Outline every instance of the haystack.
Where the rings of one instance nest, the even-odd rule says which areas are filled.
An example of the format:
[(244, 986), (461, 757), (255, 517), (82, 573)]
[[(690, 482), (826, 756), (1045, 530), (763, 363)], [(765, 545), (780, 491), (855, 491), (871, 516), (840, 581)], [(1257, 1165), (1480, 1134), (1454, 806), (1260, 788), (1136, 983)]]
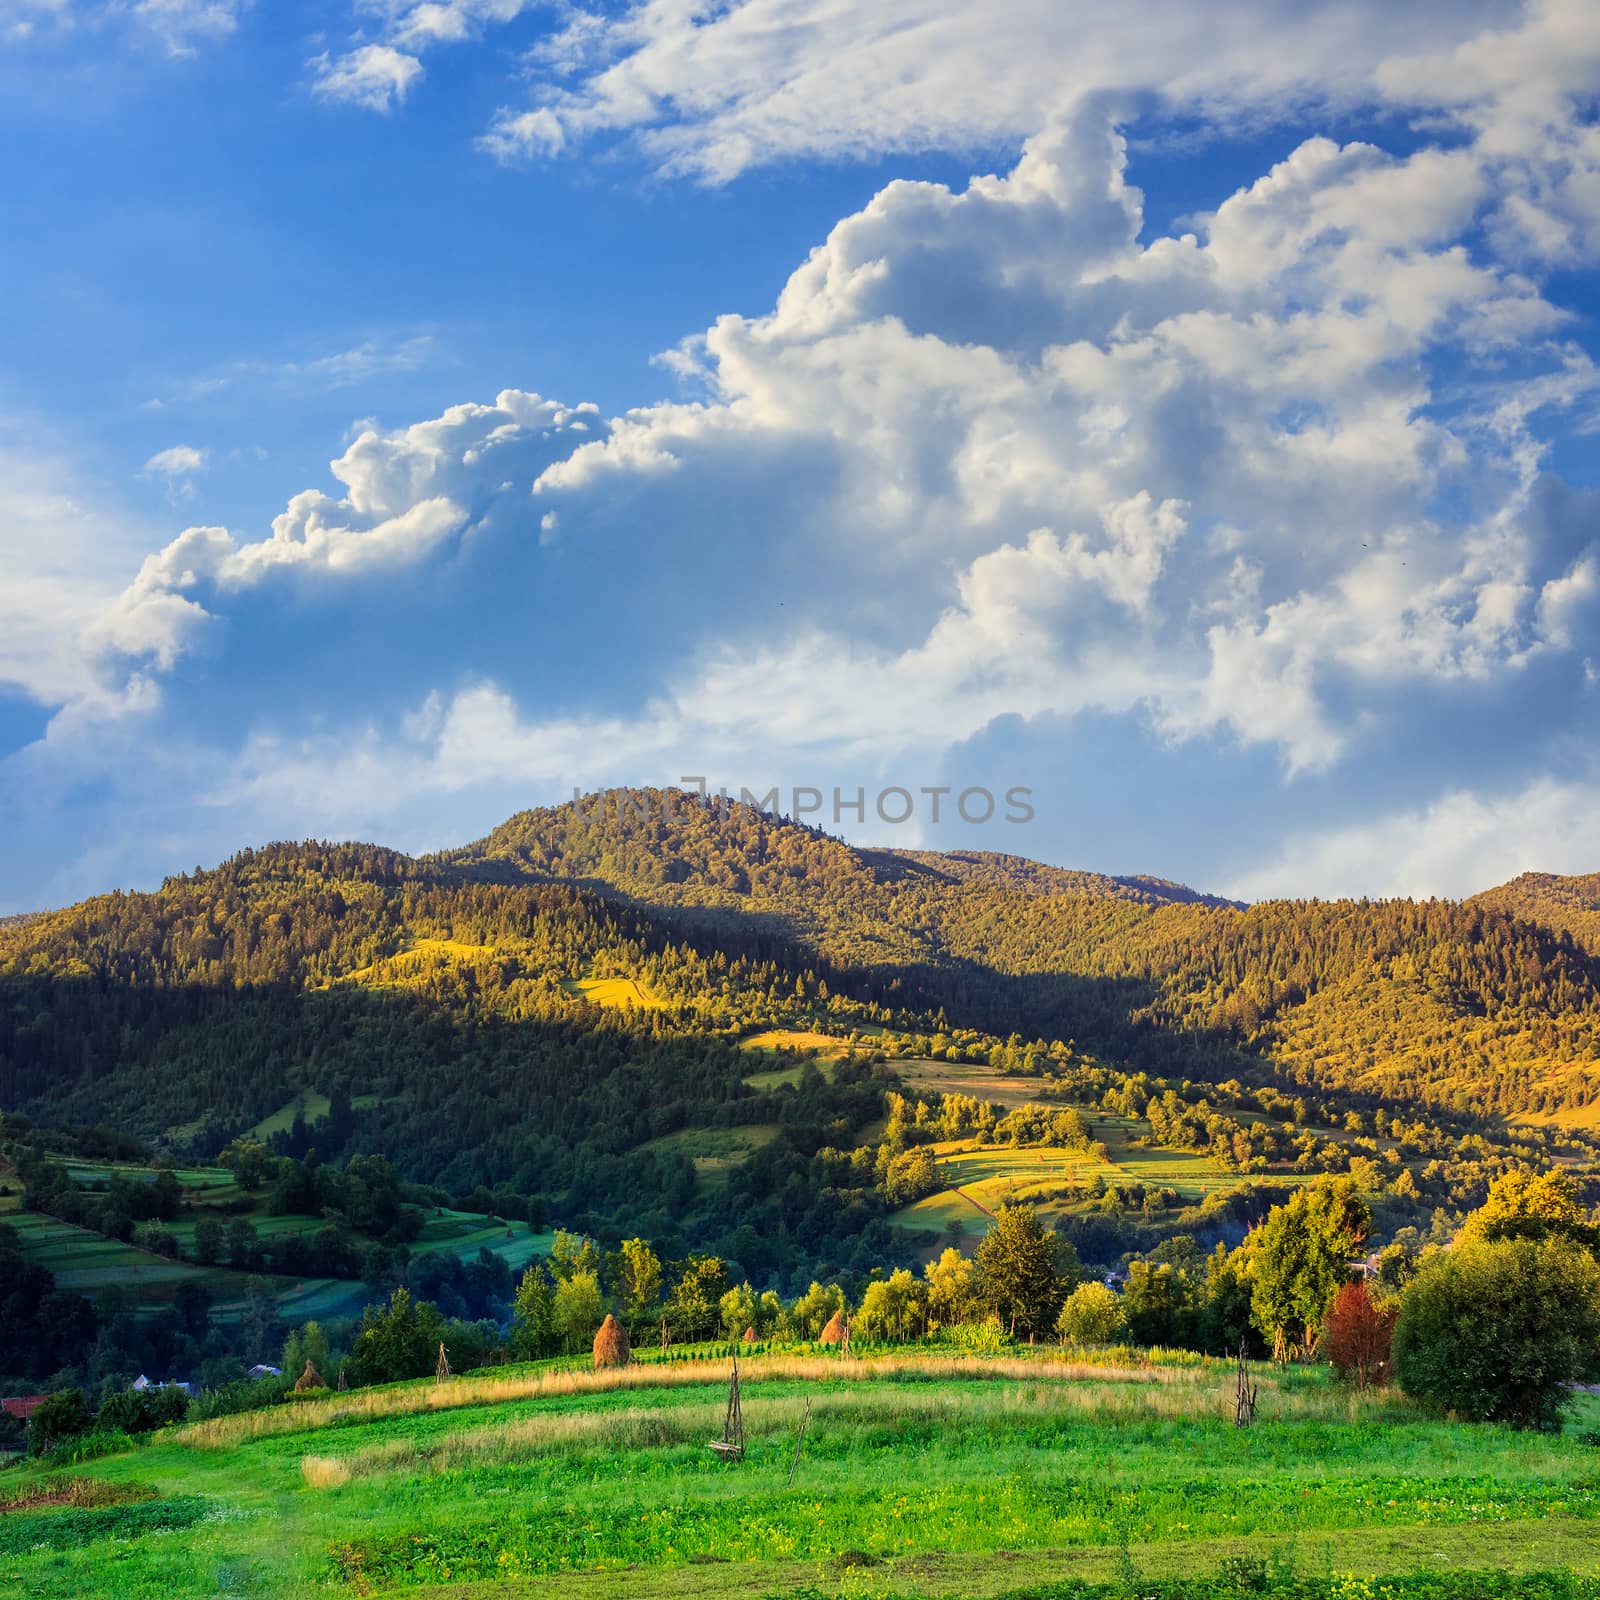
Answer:
[(833, 1314), (821, 1332), (820, 1341), (825, 1344), (842, 1344), (847, 1340), (849, 1324), (841, 1309)]
[(307, 1358), (303, 1372), (293, 1385), (293, 1392), (299, 1393), (312, 1389), (322, 1389), (327, 1387), (325, 1379), (315, 1369), (311, 1360)]
[(758, 1341), (758, 1334), (756, 1329), (753, 1325), (746, 1328), (742, 1336), (742, 1342), (747, 1343), (753, 1343)]
[(626, 1367), (631, 1357), (631, 1349), (626, 1331), (614, 1315), (608, 1313), (595, 1336), (593, 1347), (594, 1364), (596, 1368)]

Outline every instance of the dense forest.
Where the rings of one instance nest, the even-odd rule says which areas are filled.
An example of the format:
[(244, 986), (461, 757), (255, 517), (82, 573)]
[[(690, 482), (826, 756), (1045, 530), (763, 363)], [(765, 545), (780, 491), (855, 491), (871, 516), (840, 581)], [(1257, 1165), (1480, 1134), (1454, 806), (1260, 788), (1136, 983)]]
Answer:
[[(1061, 1125), (1030, 1134), (977, 1102), (905, 1091), (902, 1060), (966, 1061), (1038, 1083), (1039, 1099), (1138, 1120), (1153, 1146), (1193, 1150), (1270, 1186), (1275, 1174), (1360, 1171), (1394, 1228), (1479, 1203), (1494, 1175), (1520, 1163), (1593, 1160), (1600, 1056), (1600, 962), (1570, 933), (1493, 900), (1234, 904), (1157, 880), (1068, 872), (1008, 856), (860, 850), (784, 818), (671, 791), (613, 791), (586, 802), (520, 814), (474, 846), (419, 860), (371, 845), (275, 844), (138, 894), (116, 893), (0, 927), (0, 1107), (39, 1131), (107, 1128), (161, 1158), (204, 1163), (305, 1090), (327, 1099), (326, 1115), (278, 1132), (273, 1154), (338, 1167), (370, 1158), (458, 1203), (614, 1239), (642, 1233), (671, 1253), (711, 1247), (759, 1280), (894, 1266), (904, 1246), (889, 1213), (938, 1184), (921, 1146), (934, 1129), (1072, 1146)], [(1143, 1188), (1073, 1197), (1077, 1247), (1099, 1262), (1183, 1228), (1218, 1238), (1241, 1226), (1248, 1200), (1197, 1207)], [(739, 1042), (765, 1028), (813, 1029), (850, 1044), (827, 1068), (761, 1075)], [(740, 1157), (712, 1172), (686, 1140), (741, 1132)], [(598, 1003), (611, 980), (638, 985), (648, 1004)]]

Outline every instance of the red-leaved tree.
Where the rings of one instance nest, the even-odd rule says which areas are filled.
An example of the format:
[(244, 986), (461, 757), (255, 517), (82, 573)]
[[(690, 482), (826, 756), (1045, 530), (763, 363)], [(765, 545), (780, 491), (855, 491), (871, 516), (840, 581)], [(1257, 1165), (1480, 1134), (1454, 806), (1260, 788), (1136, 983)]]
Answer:
[(1395, 1319), (1393, 1311), (1381, 1308), (1373, 1302), (1365, 1282), (1351, 1282), (1340, 1288), (1333, 1297), (1325, 1318), (1324, 1331), (1328, 1358), (1340, 1377), (1362, 1389), (1386, 1379), (1389, 1372), (1390, 1348)]

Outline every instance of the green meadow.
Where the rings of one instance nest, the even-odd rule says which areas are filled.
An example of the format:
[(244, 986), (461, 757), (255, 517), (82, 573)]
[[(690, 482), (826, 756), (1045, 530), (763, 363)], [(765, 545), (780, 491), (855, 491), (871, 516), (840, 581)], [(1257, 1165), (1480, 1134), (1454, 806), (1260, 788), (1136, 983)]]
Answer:
[[(0, 1196), (0, 1217), (15, 1230), (26, 1258), (53, 1272), (59, 1288), (93, 1296), (112, 1285), (132, 1290), (146, 1309), (170, 1302), (180, 1283), (197, 1282), (212, 1295), (216, 1320), (229, 1323), (242, 1313), (251, 1284), (265, 1284), (274, 1291), (279, 1317), (290, 1327), (306, 1321), (358, 1316), (373, 1294), (360, 1282), (326, 1277), (286, 1278), (194, 1263), (196, 1225), (207, 1213), (227, 1222), (243, 1217), (263, 1242), (287, 1235), (314, 1235), (326, 1222), (322, 1216), (269, 1214), (264, 1193), (245, 1194), (228, 1168), (201, 1167), (175, 1170), (190, 1211), (167, 1225), (187, 1259), (175, 1260), (42, 1213), (21, 1211), (18, 1196)], [(554, 1235), (514, 1222), (444, 1207), (427, 1211), (413, 1253), (452, 1254), (471, 1261), (483, 1247), (502, 1258), (515, 1275), (548, 1251)], [(75, 1161), (68, 1166), (74, 1182), (86, 1188), (104, 1188), (114, 1174), (150, 1182), (156, 1169), (122, 1163)], [(296, 1108), (293, 1102), (280, 1117), (287, 1128)], [(752, 1138), (770, 1137), (770, 1131), (757, 1129)]]
[(1600, 1425), (1596, 1400), (1558, 1438), (1429, 1420), (1391, 1393), (1349, 1394), (1316, 1369), (1259, 1370), (1259, 1421), (1249, 1430), (1232, 1426), (1232, 1368), (1200, 1357), (1034, 1352), (980, 1361), (918, 1349), (845, 1360), (815, 1352), (753, 1355), (742, 1365), (746, 1458), (724, 1462), (706, 1447), (720, 1429), (727, 1391), (725, 1358), (652, 1362), (597, 1375), (560, 1362), (330, 1396), (167, 1431), (140, 1448), (80, 1465), (0, 1473), (0, 1560), (0, 1592), (54, 1600), (182, 1600), (199, 1596), (406, 1595), (441, 1600), (520, 1596), (976, 1597), (1262, 1595), (1336, 1597), (1594, 1595), (1600, 1567), (1600, 1450), (1584, 1434)]

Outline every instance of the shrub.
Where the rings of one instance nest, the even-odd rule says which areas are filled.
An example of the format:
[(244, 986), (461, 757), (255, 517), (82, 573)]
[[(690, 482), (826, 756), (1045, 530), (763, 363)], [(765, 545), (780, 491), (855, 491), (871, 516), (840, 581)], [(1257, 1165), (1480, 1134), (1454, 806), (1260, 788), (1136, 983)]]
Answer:
[(1393, 1341), (1393, 1368), (1405, 1392), (1466, 1418), (1551, 1430), (1558, 1427), (1568, 1400), (1569, 1385), (1589, 1372), (1600, 1335), (1600, 1268), (1589, 1255), (1565, 1239), (1469, 1240), (1437, 1255), (1425, 1265), (1403, 1299)]
[(90, 1431), (92, 1422), (82, 1389), (71, 1388), (51, 1393), (30, 1415), (28, 1427), (28, 1445), (30, 1453), (36, 1455), (46, 1454), (65, 1441)]
[(1063, 1340), (1081, 1344), (1107, 1344), (1115, 1342), (1126, 1328), (1126, 1318), (1119, 1297), (1102, 1283), (1088, 1282), (1077, 1287), (1064, 1303), (1057, 1322), (1057, 1333)]
[(1329, 1360), (1340, 1377), (1360, 1388), (1384, 1381), (1388, 1375), (1395, 1316), (1394, 1309), (1374, 1304), (1364, 1281), (1344, 1285), (1333, 1298), (1326, 1315), (1325, 1330)]

